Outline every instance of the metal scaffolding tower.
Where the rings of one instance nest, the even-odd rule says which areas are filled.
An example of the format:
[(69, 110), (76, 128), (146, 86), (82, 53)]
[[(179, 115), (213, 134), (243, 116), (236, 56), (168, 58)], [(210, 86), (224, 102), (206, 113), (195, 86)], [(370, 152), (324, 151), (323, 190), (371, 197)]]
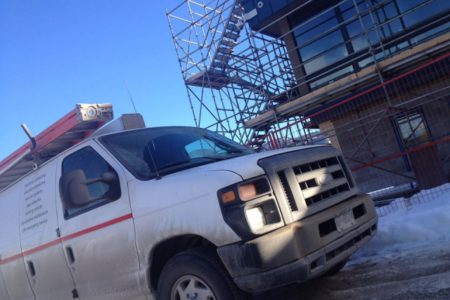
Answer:
[[(279, 34), (270, 34), (270, 26), (281, 21), (288, 15), (281, 15), (278, 19), (258, 30), (250, 28), (249, 22), (256, 16), (256, 10), (245, 13), (240, 0), (184, 0), (167, 14), (175, 47), (196, 125), (219, 132), (241, 143), (257, 149), (282, 147), (310, 143), (326, 138), (332, 138), (336, 133), (319, 132), (317, 119), (325, 116), (329, 110), (346, 110), (346, 104), (350, 102), (367, 103), (381, 98), (389, 108), (394, 106), (390, 98), (396, 97), (393, 78), (409, 68), (408, 57), (424, 57), (432, 52), (441, 53), (448, 43), (448, 33), (449, 15), (444, 12), (429, 22), (406, 28), (401, 33), (395, 32), (394, 27), (406, 17), (440, 0), (424, 1), (402, 12), (397, 9), (397, 15), (389, 18), (385, 8), (394, 4), (393, 0), (374, 1), (362, 0), (345, 0), (334, 3), (312, 18), (292, 27)], [(293, 58), (305, 48), (335, 32), (344, 32), (344, 40), (334, 48), (345, 48), (348, 58), (332, 63), (318, 73), (307, 74), (306, 70), (313, 67), (318, 56), (296, 62)], [(442, 50), (431, 48), (403, 56), (401, 52), (414, 47), (417, 37), (441, 28), (440, 39)], [(320, 21), (324, 14), (337, 12), (341, 15), (336, 18), (336, 25), (294, 42), (292, 37)], [(307, 0), (292, 9), (288, 14), (293, 14), (317, 2)], [(349, 25), (359, 27), (359, 33), (350, 35), (348, 31)], [(373, 93), (359, 92), (372, 86), (380, 86)], [(342, 7), (347, 7), (347, 14), (353, 10), (353, 16), (343, 18)], [(364, 50), (354, 50), (351, 45), (364, 46)], [(379, 119), (386, 118), (389, 112), (380, 113)]]
[(445, 182), (449, 169), (450, 85), (450, 5), (444, 0), (424, 0), (409, 2), (394, 0), (289, 1), (269, 0), (184, 0), (177, 7), (166, 13), (196, 125), (211, 129), (258, 150), (279, 148), (314, 143), (330, 143), (341, 150), (350, 167), (361, 190), (366, 192), (384, 190), (389, 190), (389, 195), (373, 194), (380, 200), (418, 192), (415, 187), (429, 188)]
[[(270, 138), (270, 131), (277, 126), (283, 126), (283, 121), (267, 126), (252, 127), (246, 126), (246, 122), (275, 106), (297, 96), (289, 92), (291, 87), (295, 85), (294, 73), (283, 41), (251, 30), (245, 22), (252, 16), (245, 13), (238, 0), (217, 0), (213, 1), (203, 0), (186, 0), (167, 13), (170, 27), (196, 125), (214, 130), (242, 143), (258, 149), (269, 141), (276, 142)], [(295, 128), (301, 131), (301, 125)]]

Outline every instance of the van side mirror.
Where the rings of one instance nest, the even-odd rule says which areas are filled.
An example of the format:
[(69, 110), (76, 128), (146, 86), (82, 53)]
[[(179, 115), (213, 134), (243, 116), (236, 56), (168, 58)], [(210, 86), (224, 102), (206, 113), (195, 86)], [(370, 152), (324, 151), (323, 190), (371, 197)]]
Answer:
[[(120, 197), (119, 181), (117, 175), (113, 172), (106, 172), (101, 175), (101, 177), (93, 179), (87, 179), (83, 170), (79, 169), (67, 173), (62, 176), (60, 182), (63, 199), (66, 205), (73, 207), (80, 207), (102, 198), (110, 200), (114, 200)], [(102, 182), (108, 185), (109, 187), (108, 191), (103, 195), (93, 198), (91, 197), (88, 186), (98, 182)]]

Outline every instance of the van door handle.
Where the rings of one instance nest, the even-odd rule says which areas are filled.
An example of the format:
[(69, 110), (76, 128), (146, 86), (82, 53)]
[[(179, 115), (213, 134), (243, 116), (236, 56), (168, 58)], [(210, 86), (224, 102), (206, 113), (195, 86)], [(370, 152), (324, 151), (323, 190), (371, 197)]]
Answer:
[(70, 264), (73, 264), (75, 262), (75, 258), (74, 253), (72, 247), (68, 246), (66, 248), (67, 257), (69, 261)]
[(32, 261), (28, 261), (27, 264), (29, 271), (31, 276), (34, 277), (36, 276), (36, 271), (34, 265)]

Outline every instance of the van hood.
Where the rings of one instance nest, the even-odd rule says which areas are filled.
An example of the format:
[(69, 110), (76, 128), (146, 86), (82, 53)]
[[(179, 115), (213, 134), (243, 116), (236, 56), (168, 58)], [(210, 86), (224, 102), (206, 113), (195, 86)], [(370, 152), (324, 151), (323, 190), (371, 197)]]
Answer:
[(222, 161), (216, 162), (201, 166), (195, 169), (199, 171), (229, 171), (235, 173), (240, 176), (243, 180), (262, 175), (264, 174), (264, 170), (258, 165), (258, 161), (263, 158), (274, 156), (285, 153), (290, 152), (320, 147), (328, 147), (330, 146), (318, 145), (309, 145), (307, 146), (300, 146), (269, 151), (262, 152), (250, 154), (238, 157), (227, 159)]

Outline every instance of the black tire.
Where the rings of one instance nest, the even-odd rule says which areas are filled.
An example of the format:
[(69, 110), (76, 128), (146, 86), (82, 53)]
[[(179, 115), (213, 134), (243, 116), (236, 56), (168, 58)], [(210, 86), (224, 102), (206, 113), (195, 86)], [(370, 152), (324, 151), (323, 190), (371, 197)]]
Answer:
[(212, 291), (213, 297), (207, 297), (206, 299), (193, 297), (192, 299), (205, 300), (233, 300), (231, 299), (241, 300), (246, 299), (243, 293), (238, 289), (213, 251), (206, 249), (199, 248), (188, 250), (178, 254), (170, 259), (163, 269), (158, 282), (157, 291), (157, 300), (179, 300), (174, 294), (175, 284), (181, 289), (185, 283), (184, 279), (189, 280), (192, 278), (198, 278), (198, 281), (192, 280), (199, 284), (197, 288)]
[(338, 263), (338, 264), (334, 266), (323, 275), (325, 276), (333, 276), (337, 275), (340, 271), (346, 264), (348, 262), (348, 258), (344, 260)]

